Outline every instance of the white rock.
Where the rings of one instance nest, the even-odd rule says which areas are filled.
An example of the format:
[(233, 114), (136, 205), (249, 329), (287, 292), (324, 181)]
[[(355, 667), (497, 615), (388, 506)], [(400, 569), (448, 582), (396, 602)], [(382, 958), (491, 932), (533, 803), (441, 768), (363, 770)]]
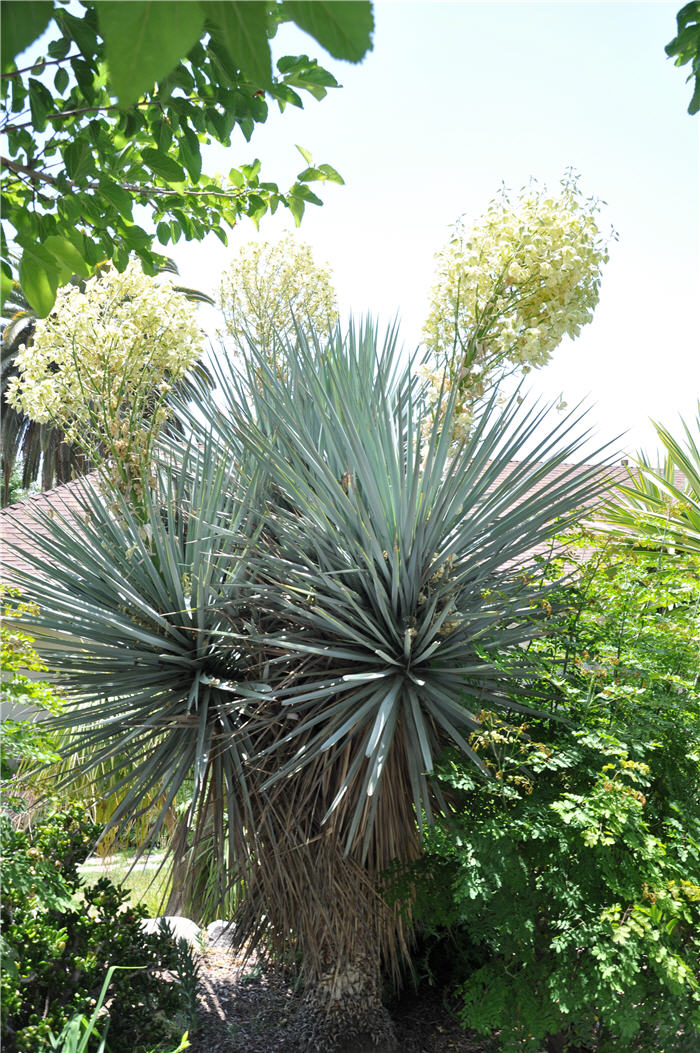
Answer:
[(230, 922), (222, 920), (215, 920), (206, 927), (207, 938), (209, 943), (222, 949), (233, 946), (235, 941), (235, 926)]
[(180, 916), (166, 916), (149, 919), (143, 919), (140, 924), (146, 933), (156, 933), (160, 931), (162, 922), (166, 922), (172, 932), (174, 940), (183, 938), (192, 945), (199, 946), (201, 929), (190, 919)]

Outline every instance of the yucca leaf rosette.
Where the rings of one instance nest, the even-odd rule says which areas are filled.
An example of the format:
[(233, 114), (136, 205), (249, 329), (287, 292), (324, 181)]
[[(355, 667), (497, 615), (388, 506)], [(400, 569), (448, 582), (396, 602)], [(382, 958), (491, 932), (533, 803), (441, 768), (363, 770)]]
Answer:
[(239, 412), (238, 440), (254, 460), (267, 464), (274, 498), (254, 559), (257, 601), (276, 630), (263, 643), (292, 663), (286, 679), (269, 687), (286, 712), (286, 733), (275, 737), (264, 753), (272, 763), (265, 789), (301, 776), (325, 782), (323, 823), (331, 824), (347, 852), (368, 858), (380, 869), (401, 853), (405, 832), (431, 821), (434, 807), (445, 807), (429, 775), (446, 747), (455, 747), (481, 765), (468, 741), (483, 707), (518, 707), (519, 678), (527, 675), (521, 651), (544, 616), (540, 584), (532, 576), (532, 551), (580, 515), (600, 477), (600, 469), (569, 464), (580, 443), (575, 412), (548, 429), (547, 408), (522, 406), (517, 392), (504, 407), (492, 402), (471, 437), (455, 449), (447, 422), (455, 409), (455, 394), (447, 396), (443, 414), (433, 415), (410, 363), (398, 371), (395, 339), (380, 346), (370, 325), (322, 346), (299, 347), (284, 379), (252, 353), (250, 367), (261, 387)]

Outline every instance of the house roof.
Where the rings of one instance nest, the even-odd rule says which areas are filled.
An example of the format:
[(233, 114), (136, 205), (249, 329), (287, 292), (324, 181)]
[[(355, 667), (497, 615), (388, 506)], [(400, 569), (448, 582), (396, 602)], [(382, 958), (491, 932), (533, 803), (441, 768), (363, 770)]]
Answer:
[[(18, 569), (31, 575), (35, 570), (35, 560), (41, 550), (32, 540), (48, 531), (43, 516), (57, 516), (69, 522), (81, 515), (81, 491), (84, 487), (84, 479), (78, 479), (44, 492), (29, 496), (20, 502), (0, 509), (0, 579), (12, 583)], [(546, 491), (559, 477), (572, 471), (576, 474), (590, 470), (591, 465), (562, 464), (545, 473), (539, 481), (537, 488)], [(609, 466), (599, 465), (602, 484), (626, 483), (630, 470), (623, 464)], [(489, 492), (493, 491), (524, 465), (524, 461), (508, 461), (489, 486)], [(551, 549), (551, 542), (545, 542), (535, 547), (528, 555), (547, 554)], [(679, 474), (677, 484), (683, 486), (683, 477)]]
[(77, 479), (40, 493), (31, 495), (18, 502), (0, 509), (0, 580), (11, 583), (15, 577), (15, 571), (20, 570), (31, 575), (35, 568), (35, 559), (39, 551), (32, 538), (47, 534), (47, 526), (42, 522), (43, 516), (60, 516), (69, 521), (80, 517), (81, 502), (80, 495), (85, 480)]

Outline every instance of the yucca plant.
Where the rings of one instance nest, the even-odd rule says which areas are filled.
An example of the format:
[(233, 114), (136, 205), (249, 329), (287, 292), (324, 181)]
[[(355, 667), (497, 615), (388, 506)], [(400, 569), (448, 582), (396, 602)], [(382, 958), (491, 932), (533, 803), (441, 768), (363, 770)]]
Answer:
[(222, 897), (237, 889), (239, 937), (298, 958), (306, 987), (298, 1029), (309, 1050), (393, 1049), (393, 1030), (381, 1002), (380, 967), (401, 955), (407, 914), (388, 907), (381, 896), (382, 874), (393, 861), (406, 862), (419, 853), (422, 828), (449, 806), (431, 775), (438, 757), (451, 747), (480, 764), (469, 743), (483, 708), (518, 708), (519, 685), (528, 674), (522, 650), (546, 615), (541, 588), (529, 571), (531, 549), (577, 519), (599, 490), (600, 468), (570, 465), (585, 436), (575, 413), (548, 426), (546, 409), (521, 405), (517, 394), (502, 406), (493, 399), (468, 440), (455, 448), (451, 435), (452, 401), (430, 416), (412, 362), (402, 358), (393, 331), (381, 345), (369, 322), (308, 346), (301, 337), (283, 372), (251, 348), (246, 377), (220, 362), (216, 395), (201, 387), (197, 407), (177, 406), (193, 437), (186, 449), (164, 441), (156, 486), (137, 515), (116, 495), (109, 508), (88, 485), (80, 521), (44, 520), (37, 577), (27, 585), (41, 612), (32, 631), (73, 706), (59, 718), (79, 743), (89, 769), (126, 754), (134, 759), (114, 821), (132, 816), (156, 786), (164, 788), (163, 811), (193, 774), (192, 803), (180, 833), (179, 861), (193, 888)]
[[(247, 578), (245, 550), (256, 529), (250, 522), (259, 504), (254, 498), (254, 470), (232, 475), (229, 464), (216, 457), (209, 443), (182, 450), (180, 466), (156, 471), (156, 489), (145, 488), (141, 507), (133, 510), (117, 490), (109, 495), (97, 489), (96, 476), (81, 480), (78, 511), (68, 519), (58, 512), (37, 515), (36, 536), (31, 537), (35, 572), (24, 588), (42, 605), (32, 630), (75, 707), (54, 725), (66, 734), (64, 782), (93, 775), (101, 785), (95, 789), (119, 801), (108, 827), (132, 823), (147, 809), (154, 813), (147, 843), (154, 843), (171, 814), (172, 801), (184, 786), (189, 797), (194, 778), (193, 806), (186, 815), (177, 842), (181, 849), (175, 861), (182, 872), (188, 847), (186, 832), (198, 815), (219, 833), (223, 828), (221, 787), (230, 783), (241, 763), (238, 752), (246, 749), (245, 705), (227, 682), (232, 675), (242, 679), (251, 676), (252, 651), (243, 655), (229, 637), (239, 603), (249, 601), (239, 584)], [(226, 844), (216, 843), (223, 859), (243, 826), (239, 816), (229, 813)], [(241, 721), (241, 734), (228, 746), (229, 725)]]
[(16, 357), (21, 346), (31, 339), (36, 320), (19, 289), (13, 288), (10, 298), (4, 305), (7, 321), (3, 320), (0, 342), (0, 401), (1, 411), (0, 434), (2, 486), (0, 490), (0, 505), (11, 503), (11, 480), (15, 472), (19, 474), (22, 488), (26, 489), (38, 482), (45, 491), (55, 484), (66, 482), (88, 469), (89, 465), (79, 449), (67, 442), (61, 430), (49, 424), (38, 424), (6, 403), (9, 382), (17, 375)]
[(700, 554), (700, 401), (694, 426), (681, 419), (683, 435), (678, 436), (662, 425), (654, 423), (657, 434), (665, 452), (664, 460), (654, 466), (648, 457), (640, 452), (628, 483), (618, 486), (611, 495), (605, 510), (605, 520), (613, 534), (629, 542), (636, 538), (680, 552)]
[[(19, 472), (23, 490), (38, 484), (44, 491), (88, 472), (96, 466), (76, 442), (69, 441), (61, 428), (53, 423), (39, 423), (8, 404), (7, 398), (9, 384), (18, 374), (17, 357), (21, 347), (32, 341), (37, 321), (36, 315), (23, 294), (21, 287), (16, 282), (3, 305), (0, 345), (0, 402), (1, 410), (0, 437), (2, 485), (0, 489), (0, 505), (10, 504), (12, 475), (15, 471)], [(175, 286), (188, 300), (214, 306), (214, 300), (204, 292), (183, 286)], [(178, 274), (177, 265), (171, 260), (166, 258), (157, 273)], [(84, 290), (86, 281), (74, 275), (70, 283)], [(206, 371), (201, 362), (196, 369), (200, 379), (206, 381)], [(177, 421), (169, 421), (169, 427), (177, 433)]]

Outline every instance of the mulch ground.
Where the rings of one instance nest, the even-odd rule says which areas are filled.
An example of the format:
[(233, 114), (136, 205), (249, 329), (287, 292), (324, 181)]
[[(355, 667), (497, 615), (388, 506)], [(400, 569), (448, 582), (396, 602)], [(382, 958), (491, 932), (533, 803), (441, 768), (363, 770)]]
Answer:
[[(200, 971), (198, 1029), (191, 1037), (191, 1053), (301, 1053), (294, 1039), (292, 1022), (295, 1008), (295, 994), (283, 975), (263, 965), (253, 956), (245, 962), (243, 954), (210, 948), (200, 957)], [(428, 987), (416, 990), (410, 988), (389, 1007), (396, 1029), (401, 1053), (495, 1053), (496, 1046), (461, 1028), (442, 1001), (440, 993)]]

